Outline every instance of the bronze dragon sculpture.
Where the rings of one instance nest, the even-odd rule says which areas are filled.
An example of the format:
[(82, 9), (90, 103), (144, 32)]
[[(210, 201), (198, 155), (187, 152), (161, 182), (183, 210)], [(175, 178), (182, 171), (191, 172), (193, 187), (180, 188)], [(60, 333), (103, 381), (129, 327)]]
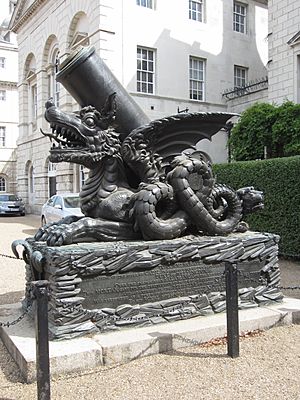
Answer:
[(64, 161), (83, 165), (89, 169), (89, 177), (85, 183), (80, 194), (83, 217), (69, 217), (53, 224), (48, 224), (40, 228), (35, 236), (35, 240), (46, 241), (49, 246), (57, 246), (86, 241), (143, 240), (159, 240), (176, 238), (188, 233), (214, 235), (225, 235), (239, 228), (243, 213), (243, 197), (251, 198), (244, 209), (246, 213), (263, 207), (263, 194), (248, 187), (235, 191), (224, 185), (216, 184), (210, 163), (205, 161), (197, 152), (184, 153), (185, 149), (195, 149), (195, 144), (205, 138), (209, 139), (223, 127), (232, 115), (225, 113), (183, 113), (153, 121), (135, 129), (128, 134), (117, 133), (113, 126), (116, 105), (115, 94), (112, 94), (101, 111), (91, 106), (84, 107), (79, 113), (66, 113), (58, 109), (51, 99), (46, 103), (45, 117), (51, 127), (51, 133), (41, 132), (54, 142), (50, 152), (50, 161), (55, 163)]

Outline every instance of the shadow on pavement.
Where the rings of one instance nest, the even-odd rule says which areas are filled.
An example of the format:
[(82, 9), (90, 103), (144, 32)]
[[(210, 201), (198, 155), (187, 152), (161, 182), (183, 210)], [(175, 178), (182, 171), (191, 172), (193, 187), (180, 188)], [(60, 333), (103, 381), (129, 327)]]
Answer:
[[(0, 305), (11, 304), (20, 303), (24, 296), (24, 290), (20, 290), (22, 291), (17, 291), (9, 292), (2, 294), (0, 294)], [(0, 399), (1, 400), (1, 397)]]

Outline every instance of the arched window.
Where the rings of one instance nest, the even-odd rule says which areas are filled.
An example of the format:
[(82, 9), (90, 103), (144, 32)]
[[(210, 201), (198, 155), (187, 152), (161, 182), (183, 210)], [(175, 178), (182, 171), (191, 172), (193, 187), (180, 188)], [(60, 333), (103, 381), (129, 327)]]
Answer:
[(29, 190), (29, 193), (32, 194), (34, 193), (34, 169), (33, 165), (31, 165), (28, 172), (28, 180), (29, 184), (28, 186)]
[(73, 18), (70, 25), (69, 29), (67, 43), (68, 41), (68, 49), (72, 51), (73, 50), (78, 46), (88, 46), (89, 44), (89, 36), (88, 34), (90, 25), (89, 22), (88, 18), (86, 14), (82, 12), (78, 12)]
[(56, 106), (59, 107), (60, 103), (60, 91), (61, 87), (60, 83), (56, 81), (56, 75), (58, 71), (59, 57), (59, 50), (57, 46), (54, 46), (54, 47), (51, 52), (49, 59), (49, 63), (47, 67), (48, 79), (48, 97), (52, 97)]
[(27, 58), (25, 64), (24, 77), (27, 84), (28, 92), (28, 99), (27, 103), (28, 105), (28, 109), (29, 121), (25, 121), (31, 123), (34, 129), (36, 128), (38, 109), (37, 87), (36, 66), (36, 61), (34, 55), (30, 54)]
[(6, 190), (6, 180), (5, 178), (1, 176), (0, 179), (0, 192), (5, 192)]

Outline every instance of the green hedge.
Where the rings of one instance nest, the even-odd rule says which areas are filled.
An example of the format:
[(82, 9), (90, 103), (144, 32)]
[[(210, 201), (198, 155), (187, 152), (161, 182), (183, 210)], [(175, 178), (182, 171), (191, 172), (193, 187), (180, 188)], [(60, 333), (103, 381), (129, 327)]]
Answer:
[(249, 224), (251, 230), (274, 233), (279, 234), (281, 238), (279, 248), (280, 254), (286, 257), (300, 258), (300, 156), (293, 157), (281, 158), (258, 161), (250, 161), (238, 162), (227, 164), (216, 164), (213, 168), (216, 176), (217, 182), (226, 184), (236, 189), (246, 186), (252, 186), (264, 192), (265, 200), (265, 209), (249, 216), (245, 219)]

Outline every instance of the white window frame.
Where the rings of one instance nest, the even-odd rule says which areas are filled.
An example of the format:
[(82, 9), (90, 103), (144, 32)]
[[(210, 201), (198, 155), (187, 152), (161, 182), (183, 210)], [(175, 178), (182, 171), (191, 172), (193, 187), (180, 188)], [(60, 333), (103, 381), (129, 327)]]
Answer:
[(30, 87), (31, 106), (31, 118), (32, 122), (36, 123), (37, 119), (37, 111), (38, 107), (37, 96), (37, 84), (35, 81)]
[(7, 184), (6, 179), (2, 176), (0, 176), (0, 192), (6, 192), (6, 188)]
[(58, 163), (53, 163), (49, 161), (48, 164), (48, 176), (53, 177), (51, 176), (56, 176), (57, 164)]
[(80, 165), (79, 168), (79, 184), (80, 190), (81, 190), (88, 177), (88, 173), (86, 169), (83, 165)]
[(0, 126), (0, 147), (5, 147), (6, 145), (6, 127), (4, 126)]
[(234, 1), (233, 8), (233, 30), (240, 33), (245, 34), (247, 33), (247, 6), (248, 5), (243, 3)]
[(199, 22), (204, 22), (204, 0), (189, 0), (189, 19), (192, 20)]
[(150, 94), (155, 94), (155, 50), (139, 46), (137, 48), (137, 92), (141, 93)]
[(246, 67), (235, 65), (234, 66), (234, 87), (237, 88), (245, 87), (246, 84), (248, 80), (248, 68)]
[(189, 90), (190, 94), (189, 96), (191, 100), (205, 101), (205, 94), (206, 64), (206, 60), (198, 57), (190, 56), (189, 59)]
[(0, 57), (0, 68), (2, 69), (6, 68), (6, 58), (4, 57)]
[(6, 90), (0, 90), (0, 101), (6, 101)]
[(29, 186), (28, 184), (28, 186), (29, 194), (33, 194), (35, 190), (35, 174), (34, 167), (31, 163), (28, 173)]
[(155, 8), (153, 7), (154, 5), (154, 0), (136, 0), (136, 5), (139, 6), (151, 9)]
[(58, 107), (60, 106), (60, 97), (61, 85), (56, 79), (59, 50), (56, 48), (52, 53), (52, 54), (49, 65), (47, 66), (48, 80), (48, 97), (52, 97), (55, 105)]

